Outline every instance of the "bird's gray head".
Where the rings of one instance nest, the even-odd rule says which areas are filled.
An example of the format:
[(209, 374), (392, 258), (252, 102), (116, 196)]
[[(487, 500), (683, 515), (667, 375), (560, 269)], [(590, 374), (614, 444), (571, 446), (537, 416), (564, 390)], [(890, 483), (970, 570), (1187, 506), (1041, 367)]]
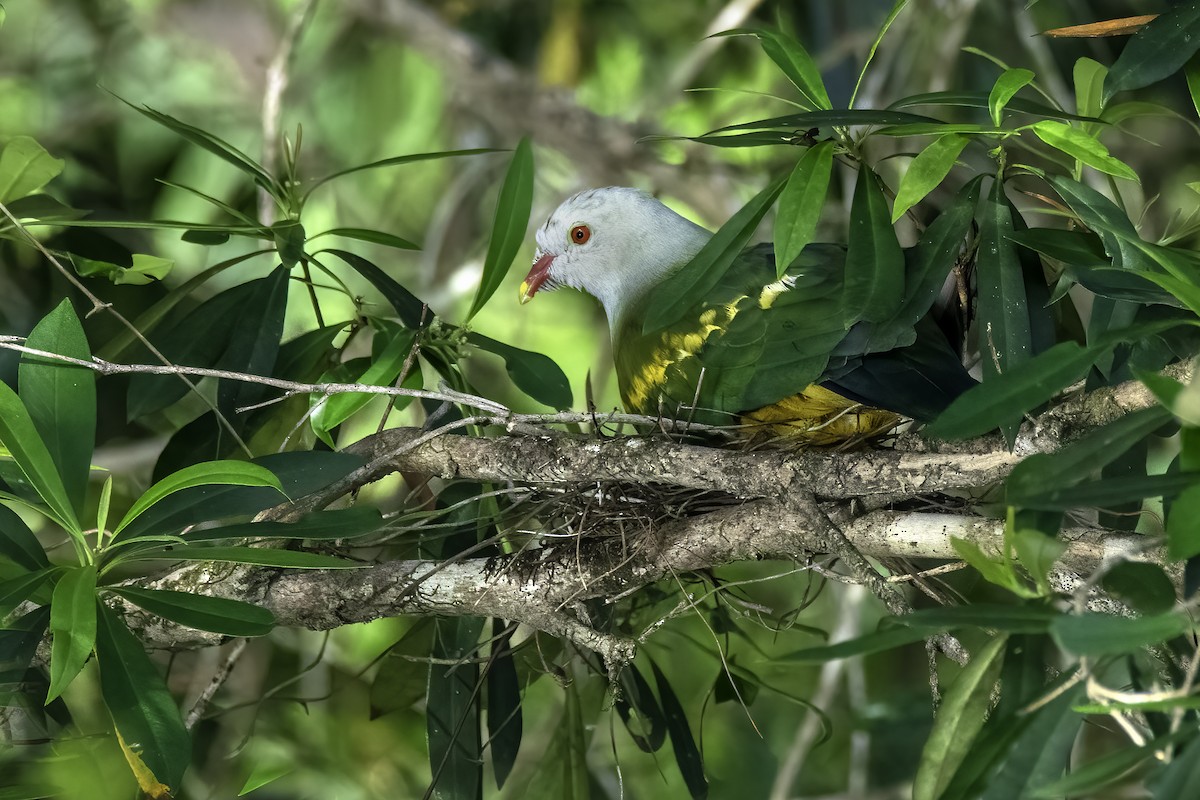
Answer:
[(628, 308), (648, 290), (676, 269), (691, 260), (712, 234), (678, 215), (647, 193), (627, 187), (608, 187), (583, 191), (565, 200), (536, 233), (537, 248), (533, 265), (520, 290), (521, 303), (528, 302), (537, 291), (569, 286), (586, 292), (601, 300), (614, 330), (623, 310)]

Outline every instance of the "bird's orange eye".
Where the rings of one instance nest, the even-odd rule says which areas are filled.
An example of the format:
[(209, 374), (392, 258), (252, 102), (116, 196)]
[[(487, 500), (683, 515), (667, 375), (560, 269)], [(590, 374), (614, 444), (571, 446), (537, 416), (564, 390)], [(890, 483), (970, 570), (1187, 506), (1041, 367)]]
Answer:
[(590, 228), (586, 225), (577, 225), (570, 230), (570, 238), (572, 242), (578, 245), (584, 244), (590, 239), (591, 233)]

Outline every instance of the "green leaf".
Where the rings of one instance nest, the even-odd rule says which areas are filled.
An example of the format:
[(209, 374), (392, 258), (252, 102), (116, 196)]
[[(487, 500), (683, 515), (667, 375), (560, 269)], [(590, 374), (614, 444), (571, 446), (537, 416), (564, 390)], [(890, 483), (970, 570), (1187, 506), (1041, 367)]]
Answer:
[(143, 254), (132, 254), (132, 264), (126, 266), (102, 260), (87, 258), (77, 254), (71, 254), (70, 259), (77, 273), (84, 277), (103, 277), (109, 280), (115, 285), (145, 285), (161, 279), (171, 272), (174, 265), (174, 260)]
[(40, 542), (18, 514), (3, 504), (0, 504), (0, 556), (6, 557), (16, 564), (28, 570), (33, 571), (49, 567), (50, 563)]
[(1145, 764), (1157, 761), (1161, 752), (1172, 744), (1195, 736), (1195, 729), (1186, 725), (1182, 730), (1156, 739), (1141, 747), (1120, 749), (1109, 753), (1081, 767), (1074, 768), (1063, 778), (1038, 787), (1030, 797), (1034, 800), (1060, 800), (1064, 797), (1076, 797), (1093, 798), (1107, 794), (1104, 790), (1130, 777)]
[(573, 403), (573, 396), (568, 379), (560, 367), (548, 356), (514, 347), (471, 331), (467, 336), (467, 341), (483, 350), (498, 355), (504, 359), (507, 373), (517, 387), (523, 392), (538, 402), (559, 410), (570, 408)]
[(304, 248), (307, 238), (305, 229), (299, 221), (290, 219), (275, 223), (269, 229), (271, 237), (281, 261), (282, 267), (290, 269), (305, 258)]
[(426, 660), (430, 654), (433, 640), (435, 618), (423, 617), (415, 620), (412, 625), (386, 652), (371, 684), (370, 693), (370, 720), (375, 719), (398, 710), (407, 709), (425, 699), (429, 666)]
[(853, 656), (873, 654), (924, 640), (933, 636), (928, 629), (916, 627), (906, 627), (883, 630), (864, 636), (830, 645), (803, 649), (781, 657), (781, 661), (792, 663), (821, 663)]
[(1011, 592), (1019, 597), (1031, 599), (1040, 596), (1040, 592), (1030, 589), (1025, 581), (1018, 575), (1007, 557), (987, 554), (976, 542), (952, 536), (951, 544), (957, 555), (977, 571), (986, 580)]
[(848, 105), (853, 107), (863, 80), (881, 42), (894, 21), (907, 5), (908, 0), (896, 0), (891, 10), (881, 26), (863, 63)]
[(820, 72), (812, 58), (798, 42), (780, 31), (767, 29), (734, 29), (715, 34), (714, 36), (731, 36), (752, 35), (758, 38), (763, 51), (770, 57), (806, 100), (818, 109), (830, 109), (831, 105)]
[(1184, 489), (1172, 502), (1166, 526), (1168, 557), (1173, 560), (1190, 559), (1200, 554), (1200, 484)]
[(1026, 508), (1053, 511), (1090, 507), (1113, 508), (1125, 503), (1149, 497), (1170, 497), (1200, 481), (1200, 473), (1190, 472), (1172, 474), (1134, 475), (1101, 479), (1087, 482), (1077, 486), (1047, 489), (1036, 495), (1023, 499), (1022, 506)]
[(1184, 66), (1200, 46), (1200, 4), (1184, 2), (1172, 6), (1145, 25), (1127, 42), (1116, 62), (1111, 67), (1104, 83), (1104, 102), (1108, 101), (1116, 93), (1140, 88), (1156, 82), (1174, 73)]
[(27, 136), (16, 136), (11, 138), (0, 153), (0, 203), (6, 204), (29, 195), (43, 187), (62, 172), (65, 162), (51, 156), (33, 139)]
[(426, 327), (433, 321), (434, 315), (425, 304), (374, 264), (361, 257), (346, 251), (335, 249), (327, 249), (319, 252), (328, 252), (340, 258), (374, 286), (392, 306), (405, 326), (415, 330)]
[(467, 322), (482, 308), (494, 293), (507, 274), (525, 236), (531, 210), (534, 169), (533, 156), (529, 139), (525, 136), (516, 148), (501, 187), (487, 253), (485, 257), (480, 285), (467, 315)]
[(294, 522), (252, 522), (188, 531), (184, 537), (188, 543), (243, 539), (278, 539), (331, 541), (355, 538), (378, 530), (386, 523), (380, 511), (369, 506), (361, 505), (345, 509), (313, 512)]
[(80, 672), (92, 652), (97, 637), (96, 610), (96, 567), (92, 565), (67, 568), (58, 581), (52, 595), (50, 629), (53, 637), (50, 666), (50, 684), (46, 704), (58, 697)]
[(328, 230), (311, 237), (309, 241), (327, 235), (339, 236), (405, 250), (421, 250), (420, 246), (398, 236), (380, 231), (368, 229), (347, 227), (341, 227)]
[(1162, 568), (1155, 564), (1135, 561), (1122, 561), (1114, 566), (1105, 573), (1102, 579), (1103, 588), (1116, 599), (1143, 614), (1152, 615), (1164, 613), (1173, 608), (1176, 601), (1176, 594), (1174, 585)]
[(277, 489), (283, 496), (283, 488), (278, 477), (269, 470), (252, 463), (236, 461), (214, 461), (194, 465), (179, 471), (157, 482), (138, 498), (114, 530), (114, 535), (120, 532), (141, 514), (170, 495), (188, 488), (206, 485), (227, 485), (269, 487)]
[(32, 597), (41, 587), (45, 581), (61, 569), (57, 567), (47, 567), (0, 582), (0, 617), (6, 616), (18, 606)]
[(949, 688), (939, 708), (919, 762), (913, 784), (913, 800), (937, 800), (967, 755), (974, 740), (983, 726), (991, 700), (991, 695), (1004, 662), (1006, 636), (997, 636), (982, 646)]
[(1099, 355), (1072, 342), (1063, 342), (1047, 351), (1020, 370), (994, 377), (991, 383), (970, 389), (954, 402), (926, 430), (930, 436), (946, 439), (966, 439), (981, 435), (1004, 423), (1018, 420), (1025, 409), (1035, 407), (1080, 378)]
[[(195, 486), (167, 497), (144, 513), (113, 539), (121, 541), (144, 535), (176, 532), (199, 523), (254, 514), (278, 504), (282, 501), (277, 487), (217, 484)], [(269, 470), (280, 480), (285, 497), (301, 497), (312, 493), (344, 477), (364, 464), (363, 458), (351, 454), (322, 451), (297, 451), (272, 454), (255, 459), (252, 463)]]
[(328, 182), (340, 177), (362, 171), (400, 165), (422, 161), (500, 152), (502, 150), (491, 148), (480, 148), (449, 151), (429, 152), (388, 158), (360, 165), (339, 171), (317, 180), (307, 191), (304, 196), (305, 202), (315, 189)]
[[(411, 378), (418, 382), (416, 388), (420, 388), (421, 372), (415, 361), (409, 362), (416, 334), (412, 330), (394, 328), (381, 330), (376, 335), (382, 338), (387, 337), (387, 342), (377, 356), (373, 357), (367, 369), (352, 382), (365, 385), (384, 386), (392, 384), (399, 376), (408, 361), (410, 368), (406, 381)], [(328, 396), (313, 395), (310, 399), (314, 409), (309, 419), (313, 431), (333, 449), (334, 445), (330, 432), (364, 407), (379, 395), (364, 393), (341, 393)], [(396, 396), (395, 407), (401, 410), (411, 402), (412, 398)]]
[(281, 202), (286, 197), (282, 187), (256, 162), (244, 153), (218, 137), (204, 130), (181, 121), (147, 106), (137, 106), (115, 95), (122, 102), (158, 124), (171, 130), (186, 140), (212, 153), (253, 178), (254, 182)]
[(24, 405), (16, 394), (5, 383), (0, 383), (0, 445), (6, 447), (18, 467), (30, 484), (46, 504), (55, 520), (74, 536), (81, 536), (81, 528), (75, 515), (73, 505), (51, 455)]
[(1017, 605), (986, 603), (972, 603), (960, 606), (949, 606), (918, 610), (902, 616), (890, 618), (889, 622), (897, 625), (925, 630), (927, 636), (937, 632), (968, 628), (978, 628), (1009, 633), (1044, 633), (1051, 622), (1060, 615), (1055, 609), (1042, 605), (1027, 604)]
[[(1103, 97), (1103, 84), (1108, 71), (1107, 67), (1090, 58), (1082, 57), (1076, 61), (1073, 70), (1073, 80), (1077, 113), (1083, 116), (1100, 117), (1104, 110)], [(1093, 123), (1086, 123), (1081, 127), (1086, 132), (1093, 135), (1097, 134), (1103, 126)]]
[(780, 196), (774, 227), (774, 250), (777, 278), (780, 278), (805, 247), (813, 241), (827, 192), (832, 170), (834, 142), (825, 141), (809, 148), (796, 164)]
[(483, 619), (477, 618), (436, 619), (434, 645), (431, 655), (435, 660), (430, 664), (426, 709), (428, 744), (431, 771), (433, 776), (432, 797), (436, 800), (477, 800), (482, 786), (482, 744), (480, 739), (479, 712), (476, 684), (479, 679), (479, 666), (471, 660), (477, 649)]
[(708, 784), (704, 774), (702, 759), (691, 732), (684, 710), (673, 689), (657, 665), (650, 661), (676, 761), (693, 800), (701, 800), (708, 797)]
[(1087, 233), (1057, 229), (1034, 228), (1021, 231), (1016, 231), (1009, 235), (1010, 240), (1020, 245), (1067, 264), (1085, 266), (1107, 263), (1110, 261), (1096, 237)]
[(1096, 138), (1080, 129), (1059, 121), (1045, 120), (1030, 126), (1034, 133), (1045, 143), (1069, 155), (1083, 163), (1107, 174), (1135, 181), (1140, 180), (1133, 169), (1123, 162), (1110, 155), (1108, 149)]
[(894, 224), (909, 209), (925, 197), (940, 184), (954, 165), (957, 158), (968, 142), (966, 138), (953, 134), (942, 136), (923, 150), (911, 162), (900, 183), (892, 211), (891, 220)]
[(275, 618), (271, 611), (253, 604), (236, 600), (179, 591), (122, 586), (109, 588), (112, 592), (151, 613), (191, 628), (233, 636), (246, 637), (266, 635), (274, 626)]
[(1053, 536), (1049, 536), (1037, 530), (1026, 528), (1017, 528), (1010, 538), (1019, 562), (1035, 581), (1039, 592), (1044, 595), (1050, 593), (1048, 578), (1049, 573), (1054, 564), (1066, 550), (1068, 544)]
[(1185, 72), (1186, 81), (1193, 104), (1194, 109), (1200, 116), (1200, 60), (1194, 56), (1188, 61)]
[(647, 753), (657, 752), (665, 741), (667, 733), (666, 718), (648, 683), (633, 663), (621, 671), (619, 679), (621, 690), (620, 697), (613, 703), (628, 733), (640, 750)]
[[(991, 93), (987, 91), (943, 91), (913, 95), (894, 102), (889, 105), (890, 109), (904, 108), (921, 105), (945, 105), (988, 109)], [(1005, 107), (1009, 111), (1050, 118), (1084, 120), (1091, 122), (1099, 122), (1099, 120), (1066, 112), (1038, 102), (1014, 97), (1007, 102)]]
[(99, 602), (95, 649), (100, 672), (101, 695), (115, 725), (122, 749), (143, 791), (158, 798), (179, 791), (183, 774), (191, 759), (191, 743), (178, 709), (158, 670), (145, 654), (142, 644), (105, 605)]
[[(1032, 357), (1032, 333), (1024, 277), (1018, 257), (1009, 238), (1014, 231), (1012, 210), (1005, 197), (1003, 182), (995, 180), (990, 192), (983, 200), (979, 221), (980, 233), (977, 269), (980, 348), (985, 386), (1002, 376), (1011, 377), (1015, 372), (1018, 376), (1029, 375), (1027, 368), (1016, 369)], [(1014, 410), (1004, 422), (1006, 426), (1019, 417), (1024, 408)]]
[(492, 652), (486, 672), (487, 688), (487, 714), (488, 742), (497, 788), (502, 788), (516, 761), (523, 732), (520, 685), (514, 661), (511, 640), (514, 630), (504, 633), (506, 626), (503, 620), (493, 618), (492, 625), (493, 637)]
[(745, 205), (719, 229), (690, 262), (661, 283), (656, 291), (661, 298), (674, 298), (674, 302), (656, 304), (647, 312), (643, 327), (643, 333), (652, 333), (678, 322), (689, 309), (712, 289), (737, 257), (784, 186), (785, 176), (780, 176)]
[(710, 131), (704, 136), (711, 136), (737, 130), (756, 130), (778, 128), (793, 130), (798, 129), (830, 127), (848, 127), (881, 125), (894, 126), (914, 124), (929, 124), (942, 125), (947, 124), (933, 118), (906, 112), (863, 109), (833, 109), (835, 110), (809, 111), (733, 124)]
[(991, 120), (996, 127), (1000, 127), (1003, 120), (1003, 111), (1010, 99), (1022, 88), (1034, 80), (1034, 73), (1030, 70), (1018, 68), (1006, 69), (999, 77), (988, 96), (988, 107)]
[(365, 567), (369, 564), (345, 560), (337, 557), (300, 551), (234, 546), (215, 547), (197, 546), (193, 547), (178, 547), (138, 550), (124, 555), (118, 560), (125, 562), (152, 560), (183, 561), (209, 561), (235, 563), (295, 569), (355, 569)]
[(1062, 649), (1078, 656), (1095, 656), (1114, 655), (1133, 652), (1147, 646), (1160, 643), (1184, 634), (1191, 629), (1192, 623), (1185, 615), (1173, 612), (1156, 615), (1131, 618), (1089, 612), (1079, 615), (1066, 615), (1054, 621), (1050, 628), (1050, 635)]
[(1164, 408), (1156, 407), (1137, 411), (1123, 416), (1050, 454), (1034, 454), (1025, 459), (1013, 469), (1006, 483), (1006, 502), (1011, 505), (1035, 507), (1033, 501), (1050, 491), (1076, 485), (1088, 479), (1091, 474), (1109, 464), (1170, 420), (1170, 414)]
[(889, 219), (887, 204), (877, 176), (864, 165), (860, 169), (850, 213), (849, 236), (846, 257), (842, 304), (844, 324), (848, 330), (857, 321), (880, 322), (887, 320), (898, 308), (904, 297), (904, 255)]
[[(20, 397), (54, 462), (75, 513), (82, 515), (95, 437), (96, 419), (96, 394), (94, 373), (88, 368), (52, 359), (23, 354), (19, 369)], [(69, 300), (64, 300), (38, 323), (25, 342), (28, 347), (88, 362), (91, 356), (86, 336)]]

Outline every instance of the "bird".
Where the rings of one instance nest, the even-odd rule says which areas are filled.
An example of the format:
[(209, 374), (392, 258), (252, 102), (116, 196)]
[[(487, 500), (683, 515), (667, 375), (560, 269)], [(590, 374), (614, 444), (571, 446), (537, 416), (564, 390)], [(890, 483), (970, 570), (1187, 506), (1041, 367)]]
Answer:
[(537, 231), (533, 264), (518, 292), (522, 305), (539, 293), (569, 286), (598, 299), (607, 316), (620, 395), (627, 411), (645, 415), (666, 415), (711, 425), (728, 425), (823, 447), (863, 440), (891, 430), (905, 417), (928, 422), (975, 382), (941, 327), (920, 306), (889, 326), (858, 321), (848, 327), (840, 304), (846, 247), (835, 243), (810, 243), (778, 278), (770, 243), (745, 248), (706, 295), (665, 328), (646, 330), (648, 313), (662, 304), (673, 302), (668, 279), (687, 266), (714, 234), (680, 215), (649, 194), (627, 186), (584, 190), (566, 199)]

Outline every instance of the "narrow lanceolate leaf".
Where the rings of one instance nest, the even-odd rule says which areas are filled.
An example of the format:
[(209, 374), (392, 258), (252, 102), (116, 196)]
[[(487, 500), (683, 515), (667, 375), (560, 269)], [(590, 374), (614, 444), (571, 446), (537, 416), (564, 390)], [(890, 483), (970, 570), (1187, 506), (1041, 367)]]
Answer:
[[(401, 373), (413, 350), (415, 334), (410, 330), (392, 326), (375, 334), (387, 340), (385, 344), (372, 359), (367, 369), (352, 382), (363, 385), (384, 386), (392, 384)], [(310, 424), (316, 434), (332, 448), (333, 442), (330, 432), (368, 404), (377, 395), (361, 393), (341, 393), (327, 397), (313, 396), (315, 408), (310, 417)], [(420, 378), (419, 368), (410, 363), (410, 373), (407, 377)], [(412, 399), (397, 397), (397, 407), (402, 408)]]
[(1194, 110), (1200, 115), (1200, 60), (1193, 56), (1187, 64), (1185, 72), (1186, 82), (1188, 87)]
[(1026, 69), (1014, 68), (1007, 70), (998, 78), (991, 91), (988, 98), (988, 108), (993, 124), (999, 128), (1003, 120), (1003, 111), (1010, 99), (1022, 88), (1030, 83), (1034, 77), (1034, 73)]
[(10, 139), (0, 153), (0, 203), (6, 204), (30, 194), (40, 189), (61, 173), (65, 162), (51, 156), (32, 138), (25, 136), (17, 136)]
[(339, 171), (315, 181), (305, 194), (306, 201), (313, 190), (327, 182), (346, 175), (362, 171), (401, 165), (423, 161), (491, 153), (501, 151), (491, 148), (471, 149), (422, 153), (387, 158)]
[(781, 277), (807, 244), (813, 241), (830, 180), (833, 160), (833, 141), (825, 141), (811, 147), (801, 158), (792, 172), (780, 196), (774, 227), (774, 250), (777, 279)]
[(937, 800), (970, 750), (971, 745), (984, 724), (993, 689), (1004, 661), (1006, 637), (1000, 636), (992, 639), (980, 649), (950, 687), (935, 717), (934, 724), (918, 765), (913, 787), (913, 800)]
[(904, 297), (904, 255), (889, 219), (887, 204), (877, 176), (864, 165), (860, 170), (850, 213), (849, 240), (846, 257), (843, 303), (843, 320), (847, 329), (857, 321), (882, 322), (897, 310)]
[(96, 639), (96, 569), (94, 564), (67, 569), (57, 582), (52, 597), (50, 626), (52, 637), (49, 690), (46, 700), (47, 704), (60, 695), (82, 669), (93, 649)]
[(853, 107), (864, 78), (882, 40), (894, 21), (908, 4), (908, 0), (896, 0), (891, 10), (881, 26), (865, 59), (850, 99), (849, 106)]
[(485, 258), (480, 285), (467, 316), (468, 321), (485, 305), (505, 277), (524, 239), (531, 210), (534, 167), (530, 142), (528, 137), (522, 139), (515, 150), (500, 191), (489, 246)]
[(0, 444), (7, 448), (14, 461), (34, 489), (46, 504), (54, 518), (69, 532), (78, 535), (81, 531), (72, 503), (51, 455), (24, 405), (16, 394), (5, 383), (0, 383)]
[(1104, 98), (1106, 102), (1117, 92), (1141, 88), (1169, 76), (1183, 67), (1200, 46), (1200, 2), (1182, 2), (1176, 4), (1141, 28), (1127, 43), (1105, 79)]
[(62, 568), (46, 567), (33, 572), (23, 574), (0, 582), (0, 617), (5, 617), (18, 606), (22, 603), (34, 597), (43, 584), (57, 571)]
[(467, 334), (467, 341), (483, 350), (498, 355), (504, 359), (507, 373), (517, 388), (538, 402), (560, 410), (571, 408), (573, 396), (568, 379), (560, 367), (548, 356), (514, 347), (474, 332)]
[(246, 602), (179, 591), (130, 587), (113, 587), (111, 591), (147, 611), (188, 627), (227, 635), (245, 637), (266, 635), (273, 627), (276, 621), (273, 613), (267, 609)]
[(1111, 155), (1108, 150), (1096, 137), (1066, 123), (1052, 120), (1045, 120), (1034, 124), (1031, 129), (1043, 142), (1104, 173), (1138, 182), (1138, 177), (1131, 167)]
[(232, 546), (210, 547), (199, 546), (195, 547), (174, 547), (130, 552), (122, 561), (163, 560), (170, 561), (207, 561), (236, 563), (296, 569), (353, 569), (365, 567), (365, 563), (356, 562), (322, 554), (299, 551), (251, 547)]
[(487, 714), (488, 742), (497, 788), (502, 788), (515, 763), (523, 733), (520, 686), (511, 647), (512, 629), (505, 633), (505, 625), (502, 620), (494, 619), (492, 654), (487, 670)]
[(5, 557), (21, 567), (32, 571), (42, 569), (50, 566), (42, 545), (20, 516), (6, 506), (0, 504), (0, 556)]
[(915, 157), (904, 175), (899, 186), (890, 221), (895, 222), (910, 208), (919, 202), (941, 183), (968, 142), (967, 138), (954, 134), (947, 134), (936, 140)]
[(1032, 356), (1032, 335), (1023, 274), (1019, 260), (1010, 237), (1014, 230), (1011, 208), (1006, 199), (1002, 182), (996, 179), (989, 194), (983, 198), (980, 218), (980, 240), (977, 265), (980, 348), (985, 382), (1013, 370)]
[(1192, 486), (1179, 494), (1172, 502), (1166, 528), (1168, 549), (1168, 556), (1173, 560), (1189, 559), (1200, 554), (1200, 525), (1196, 524), (1200, 517), (1200, 486)]
[(1091, 612), (1073, 616), (1064, 615), (1050, 626), (1050, 635), (1062, 649), (1079, 656), (1097, 656), (1127, 653), (1180, 636), (1192, 628), (1192, 624), (1185, 614), (1172, 612), (1159, 615), (1130, 618)]
[(283, 500), (283, 489), (278, 478), (271, 471), (255, 464), (237, 461), (215, 461), (193, 465), (164, 478), (152, 486), (136, 501), (113, 532), (118, 533), (149, 508), (173, 493), (196, 486), (213, 485), (226, 485), (272, 487), (279, 491)]
[(1050, 454), (1034, 454), (1024, 460), (1013, 469), (1006, 483), (1006, 501), (1011, 505), (1036, 505), (1033, 500), (1051, 490), (1075, 485), (1087, 480), (1091, 473), (1109, 464), (1170, 420), (1170, 412), (1161, 405), (1127, 414)]
[(378, 510), (365, 505), (358, 505), (351, 508), (314, 512), (295, 522), (288, 523), (267, 521), (236, 524), (187, 532), (184, 538), (189, 543), (209, 541), (249, 539), (333, 540), (355, 538), (377, 530), (383, 526), (385, 520)]
[[(1107, 67), (1092, 59), (1084, 57), (1077, 60), (1073, 69), (1073, 81), (1075, 89), (1076, 109), (1079, 115), (1089, 117), (1099, 117), (1103, 111), (1103, 84), (1108, 71)], [(1096, 134), (1104, 126), (1094, 123), (1084, 123), (1082, 127), (1085, 132)]]
[(650, 333), (667, 327), (679, 321), (687, 311), (713, 288), (739, 254), (784, 186), (785, 176), (780, 176), (751, 200), (722, 226), (689, 263), (662, 282), (655, 291), (661, 301), (655, 304), (647, 314), (643, 326), (643, 333)]
[(344, 237), (405, 250), (421, 250), (419, 245), (392, 234), (376, 230), (359, 228), (342, 227), (328, 230), (309, 238), (310, 241), (320, 236), (331, 235)]
[(376, 288), (393, 307), (403, 324), (412, 329), (426, 327), (433, 321), (434, 315), (424, 303), (372, 262), (350, 252), (336, 249), (329, 249), (321, 252), (328, 252), (343, 260)]
[(122, 749), (143, 791), (156, 800), (163, 800), (178, 792), (183, 774), (191, 758), (191, 744), (178, 709), (158, 670), (147, 656), (141, 643), (106, 605), (99, 604), (95, 648), (99, 667), (101, 696), (113, 719)]
[(282, 189), (274, 178), (252, 159), (240, 150), (205, 130), (181, 121), (147, 106), (138, 106), (118, 97), (124, 103), (155, 122), (171, 130), (183, 138), (219, 157), (246, 174), (252, 177), (256, 184), (271, 193), (273, 197), (280, 198), (283, 194)]
[[(19, 369), (19, 393), (58, 470), (70, 501), (77, 514), (82, 514), (95, 437), (96, 411), (95, 375), (89, 368), (52, 359), (24, 354)], [(27, 347), (90, 362), (91, 355), (86, 336), (69, 300), (65, 300), (37, 324), (26, 341)]]
[(810, 55), (798, 42), (780, 31), (772, 30), (735, 29), (716, 34), (714, 36), (729, 36), (752, 35), (758, 38), (764, 52), (770, 57), (810, 104), (817, 109), (831, 109), (831, 104), (818, 68)]
[(930, 436), (947, 439), (963, 439), (981, 435), (1003, 424), (1019, 420), (1024, 412), (1045, 402), (1056, 393), (1082, 377), (1100, 355), (1095, 349), (1082, 347), (1073, 342), (1062, 342), (1016, 370), (995, 375), (986, 382), (969, 390), (948, 407), (927, 429)]
[(708, 797), (708, 787), (699, 750), (696, 745), (683, 708), (676, 694), (663, 674), (655, 663), (650, 661), (677, 764), (693, 800), (701, 800)]
[(482, 749), (477, 688), (480, 667), (470, 659), (477, 649), (482, 623), (481, 618), (436, 619), (434, 647), (431, 654), (435, 660), (430, 666), (426, 709), (428, 746), (433, 785), (430, 796), (436, 800), (476, 800), (482, 789)]

